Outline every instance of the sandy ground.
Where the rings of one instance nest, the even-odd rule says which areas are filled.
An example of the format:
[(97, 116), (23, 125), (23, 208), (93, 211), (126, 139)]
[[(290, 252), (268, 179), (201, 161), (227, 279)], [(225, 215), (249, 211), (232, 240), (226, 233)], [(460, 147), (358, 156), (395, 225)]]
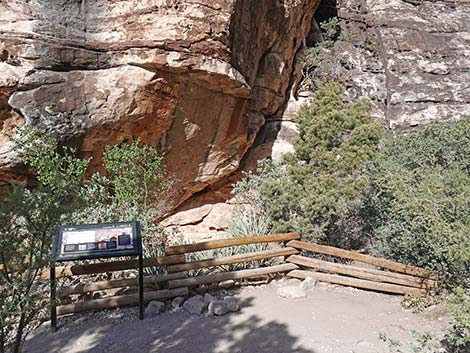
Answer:
[(322, 353), (330, 352), (343, 353), (376, 353), (389, 352), (387, 345), (379, 340), (379, 334), (383, 333), (406, 344), (412, 340), (411, 330), (439, 335), (446, 326), (447, 320), (446, 315), (438, 310), (415, 314), (400, 307), (401, 297), (381, 294), (343, 287), (320, 285), (310, 290), (307, 298), (292, 300), (280, 298), (277, 294), (277, 287), (273, 284), (254, 287), (244, 287), (235, 294), (241, 305), (241, 311), (220, 317), (192, 316), (182, 309), (172, 312), (166, 312), (142, 321), (136, 319), (136, 308), (130, 308), (71, 317), (61, 320), (59, 332), (51, 333), (43, 327), (27, 340), (25, 353), (105, 353), (128, 353), (132, 352), (151, 353)]

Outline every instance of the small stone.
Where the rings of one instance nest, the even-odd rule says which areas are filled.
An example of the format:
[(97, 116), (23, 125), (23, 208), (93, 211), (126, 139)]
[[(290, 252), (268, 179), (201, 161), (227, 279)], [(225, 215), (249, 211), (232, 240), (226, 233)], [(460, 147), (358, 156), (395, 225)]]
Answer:
[(223, 300), (214, 300), (209, 303), (208, 310), (209, 315), (214, 315), (221, 316), (226, 314), (231, 311), (229, 310), (227, 302)]
[(361, 340), (357, 343), (357, 347), (368, 348), (374, 348), (374, 344), (373, 344), (370, 342)]
[(157, 315), (164, 311), (165, 309), (165, 303), (164, 303), (160, 301), (151, 301), (147, 306), (147, 307), (145, 310), (145, 315), (148, 316), (152, 316)]
[(209, 302), (213, 301), (217, 300), (217, 298), (208, 293), (205, 293), (203, 299), (205, 303), (211, 303)]
[(304, 289), (299, 286), (283, 286), (285, 287), (280, 287), (277, 292), (279, 296), (288, 299), (296, 299), (306, 297), (307, 295)]
[(208, 304), (208, 303), (204, 302), (203, 297), (200, 295), (196, 295), (186, 300), (183, 305), (183, 308), (191, 314), (201, 315), (203, 312), (206, 308)]
[(317, 282), (316, 280), (311, 277), (306, 277), (301, 283), (300, 285), (302, 289), (308, 290), (312, 289), (316, 286)]
[(287, 279), (279, 281), (277, 284), (278, 287), (293, 286), (300, 286), (301, 282), (299, 279), (291, 278), (289, 279)]
[(177, 297), (172, 300), (171, 305), (172, 308), (177, 308), (181, 307), (185, 300), (185, 298), (183, 297)]
[(227, 307), (230, 312), (235, 312), (240, 310), (240, 307), (236, 299), (232, 297), (225, 297), (224, 300), (225, 304), (226, 302)]
[(228, 280), (220, 282), (218, 286), (221, 288), (227, 289), (233, 287), (235, 285), (235, 281), (231, 280)]

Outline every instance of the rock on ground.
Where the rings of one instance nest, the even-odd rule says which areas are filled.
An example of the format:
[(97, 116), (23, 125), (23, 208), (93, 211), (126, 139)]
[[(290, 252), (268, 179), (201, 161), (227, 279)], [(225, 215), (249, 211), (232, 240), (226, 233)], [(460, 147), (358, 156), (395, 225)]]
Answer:
[(183, 307), (185, 310), (191, 314), (199, 315), (202, 314), (209, 304), (205, 302), (203, 297), (201, 295), (197, 295), (188, 299), (184, 302)]
[(210, 315), (214, 315), (221, 316), (226, 314), (230, 312), (235, 312), (239, 310), (240, 310), (239, 304), (238, 303), (235, 298), (231, 297), (227, 297), (222, 300), (214, 300), (209, 303), (208, 310), (208, 314)]
[(163, 312), (164, 311), (166, 306), (165, 303), (164, 303), (160, 301), (151, 301), (147, 306), (145, 310), (145, 315), (148, 316), (152, 316), (157, 315)]
[(178, 308), (182, 306), (185, 301), (185, 298), (183, 297), (175, 297), (171, 302), (171, 307), (174, 308)]
[(299, 286), (284, 286), (279, 288), (278, 288), (277, 292), (280, 297), (288, 299), (296, 299), (303, 298), (307, 296), (307, 294), (305, 290)]
[(308, 290), (312, 289), (317, 285), (317, 281), (311, 277), (307, 277), (302, 281), (300, 285), (304, 290)]

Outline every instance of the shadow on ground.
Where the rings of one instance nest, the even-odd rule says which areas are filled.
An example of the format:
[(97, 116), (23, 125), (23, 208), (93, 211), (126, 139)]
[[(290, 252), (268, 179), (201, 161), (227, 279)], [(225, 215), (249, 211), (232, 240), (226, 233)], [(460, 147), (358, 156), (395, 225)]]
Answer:
[[(24, 353), (96, 353), (100, 352), (115, 353), (129, 353), (133, 352), (146, 353), (289, 353), (316, 353), (315, 351), (301, 347), (298, 342), (298, 338), (289, 333), (286, 325), (275, 321), (266, 321), (255, 315), (242, 318), (241, 312), (219, 317), (192, 316), (182, 310), (174, 313), (168, 312), (140, 321), (133, 317), (125, 317), (109, 318), (110, 315), (94, 314), (80, 318), (64, 325), (55, 333), (46, 333), (35, 336), (28, 340), (25, 346)], [(242, 309), (252, 305), (252, 298), (245, 298), (240, 304)]]

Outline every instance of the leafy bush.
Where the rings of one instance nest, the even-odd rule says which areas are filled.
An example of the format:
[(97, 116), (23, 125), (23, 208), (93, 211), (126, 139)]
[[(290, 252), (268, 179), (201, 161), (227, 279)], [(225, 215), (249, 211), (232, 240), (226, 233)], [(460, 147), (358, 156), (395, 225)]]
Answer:
[(470, 257), (470, 180), (470, 118), (446, 127), (436, 125), (404, 134), (391, 134), (384, 140), (382, 149), (369, 168), (370, 185), (364, 210), (369, 224), (373, 243), (370, 249), (379, 254), (402, 262), (436, 270), (450, 283), (459, 283), (469, 287)]
[(340, 21), (336, 16), (324, 21), (319, 24), (322, 34), (323, 40), (317, 43), (312, 47), (305, 49), (302, 62), (302, 66), (303, 80), (301, 84), (304, 89), (314, 91), (323, 83), (329, 80), (339, 80), (338, 73), (335, 72), (337, 67), (340, 66), (338, 60), (332, 53), (336, 44), (338, 43), (351, 42), (354, 37), (353, 33), (348, 31), (342, 31), (340, 25)]
[(228, 228), (230, 235), (234, 237), (238, 237), (260, 235), (265, 235), (270, 233), (272, 226), (272, 222), (269, 216), (266, 212), (266, 202), (260, 193), (260, 189), (265, 181), (269, 179), (276, 179), (281, 175), (280, 164), (269, 160), (262, 160), (258, 162), (256, 173), (251, 172), (243, 172), (243, 178), (237, 182), (235, 184), (232, 192), (235, 196), (233, 200), (235, 204), (235, 210)]
[(311, 104), (303, 108), (297, 118), (299, 135), (294, 144), (295, 154), (286, 157), (287, 169), (284, 177), (267, 179), (261, 187), (261, 193), (264, 200), (275, 231), (299, 231), (304, 238), (349, 248), (355, 248), (362, 244), (362, 221), (356, 213), (367, 186), (367, 177), (365, 173), (365, 166), (376, 155), (378, 142), (382, 135), (382, 126), (371, 118), (369, 104), (365, 101), (345, 104), (342, 99), (342, 86), (334, 82), (328, 82), (319, 88)]
[(60, 148), (55, 140), (32, 130), (27, 129), (21, 131), (16, 141), (16, 150), (23, 158), (24, 163), (35, 172), (37, 180), (36, 188), (28, 188), (21, 184), (10, 186), (0, 204), (0, 262), (2, 266), (0, 274), (0, 352), (4, 352), (8, 345), (14, 353), (19, 352), (27, 333), (33, 328), (37, 318), (43, 313), (43, 297), (47, 290), (47, 281), (37, 281), (40, 270), (48, 265), (51, 245), (55, 227), (60, 223), (68, 222), (70, 214), (80, 206), (79, 190), (89, 161), (75, 158), (75, 150), (67, 147)]
[(169, 210), (171, 201), (169, 191), (171, 184), (165, 177), (166, 171), (163, 161), (163, 157), (151, 146), (142, 144), (140, 139), (128, 143), (122, 143), (116, 146), (108, 146), (104, 153), (104, 164), (106, 175), (93, 174), (88, 183), (82, 187), (81, 193), (86, 206), (74, 215), (74, 223), (94, 223), (139, 220), (142, 228), (144, 251), (146, 256), (162, 255), (166, 240), (164, 228), (155, 221)]
[(467, 288), (457, 287), (448, 298), (449, 307), (452, 315), (451, 327), (447, 331), (444, 342), (449, 352), (456, 353), (464, 353), (470, 351), (470, 293)]
[(107, 176), (95, 174), (85, 183), (84, 177), (89, 161), (76, 158), (74, 148), (60, 146), (55, 139), (43, 133), (29, 129), (18, 130), (19, 135), (14, 141), (21, 160), (29, 167), (36, 177), (37, 184), (29, 188), (21, 184), (11, 186), (4, 192), (5, 196), (0, 203), (0, 353), (10, 346), (13, 352), (19, 352), (27, 333), (37, 324), (47, 305), (48, 282), (39, 279), (40, 270), (48, 266), (54, 228), (60, 224), (110, 222), (126, 220), (139, 220), (142, 224), (144, 248), (148, 255), (160, 254), (165, 244), (166, 236), (162, 227), (154, 221), (168, 209), (168, 196), (165, 192), (170, 184), (164, 180), (165, 170), (162, 157), (152, 147), (141, 144), (139, 140), (107, 148), (104, 157)]

